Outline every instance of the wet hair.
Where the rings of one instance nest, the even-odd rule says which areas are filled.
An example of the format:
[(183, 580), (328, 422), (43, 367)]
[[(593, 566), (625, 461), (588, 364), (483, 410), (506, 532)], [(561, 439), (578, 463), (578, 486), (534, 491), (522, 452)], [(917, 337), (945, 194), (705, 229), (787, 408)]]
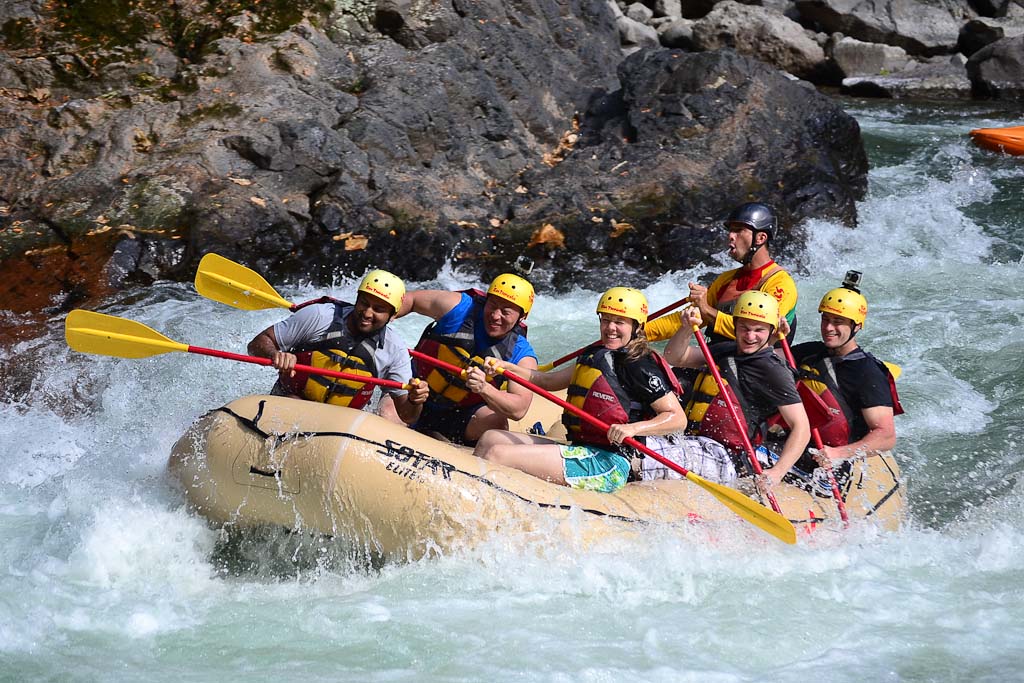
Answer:
[(631, 362), (650, 355), (652, 351), (644, 330), (644, 326), (634, 321), (634, 335), (630, 342), (623, 347), (627, 360)]

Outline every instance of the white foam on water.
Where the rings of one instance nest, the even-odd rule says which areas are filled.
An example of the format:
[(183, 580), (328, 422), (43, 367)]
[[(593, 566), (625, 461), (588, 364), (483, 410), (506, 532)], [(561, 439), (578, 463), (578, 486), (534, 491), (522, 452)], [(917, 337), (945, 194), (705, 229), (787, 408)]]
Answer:
[[(212, 680), (240, 674), (265, 679), (301, 676), (304, 681), (368, 680), (726, 681), (751, 680), (1008, 680), (1019, 677), (1024, 639), (1024, 560), (1021, 425), (1024, 294), (1019, 263), (999, 256), (1021, 217), (1007, 214), (995, 226), (973, 216), (972, 208), (1000, 199), (1004, 181), (1022, 177), (1009, 161), (981, 158), (944, 122), (908, 123), (914, 110), (897, 104), (891, 112), (870, 112), (865, 125), (874, 145), (908, 145), (908, 153), (871, 171), (871, 196), (859, 206), (861, 221), (856, 230), (817, 220), (801, 262), (798, 340), (815, 338), (818, 299), (851, 268), (863, 270), (871, 312), (861, 338), (866, 349), (904, 368), (899, 387), (908, 414), (897, 419), (900, 462), (908, 478), (911, 518), (903, 532), (885, 534), (869, 523), (825, 529), (788, 547), (745, 524), (679, 526), (583, 547), (543, 529), (523, 538), (505, 537), (433, 559), (373, 568), (337, 549), (341, 541), (280, 536), (241, 551), (184, 506), (164, 475), (169, 448), (195, 417), (240, 395), (269, 389), (273, 370), (178, 352), (136, 361), (83, 355), (64, 350), (59, 330), (4, 351), (2, 361), (24, 363), (30, 394), (0, 405), (0, 567), (0, 659), (14, 678), (105, 680)], [(187, 285), (159, 284), (112, 300), (106, 312), (132, 318), (184, 343), (242, 353), (253, 335), (286, 315), (284, 310), (237, 311), (197, 297)], [(540, 294), (529, 322), (542, 361), (557, 357), (597, 338), (596, 292), (578, 288), (563, 295)], [(724, 261), (672, 274), (644, 288), (653, 311), (686, 295), (686, 283), (731, 265)], [(278, 291), (294, 301), (351, 294), (355, 280), (346, 277), (327, 290), (285, 283)], [(447, 269), (430, 285), (454, 290), (485, 284)], [(407, 343), (414, 343), (427, 320), (414, 314), (393, 323)]]

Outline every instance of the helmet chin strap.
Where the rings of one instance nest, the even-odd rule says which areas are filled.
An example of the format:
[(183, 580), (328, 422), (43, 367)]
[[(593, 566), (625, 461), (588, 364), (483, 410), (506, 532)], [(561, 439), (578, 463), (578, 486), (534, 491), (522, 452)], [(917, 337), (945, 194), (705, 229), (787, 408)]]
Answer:
[(749, 266), (758, 250), (762, 248), (767, 243), (767, 239), (760, 244), (756, 244), (756, 239), (759, 232), (750, 227), (752, 234), (752, 245), (741, 262), (744, 267)]
[[(862, 325), (854, 324), (851, 327), (851, 332), (848, 338), (836, 348), (843, 348), (847, 344), (854, 339), (857, 333), (862, 329)], [(829, 351), (834, 351), (833, 349)]]

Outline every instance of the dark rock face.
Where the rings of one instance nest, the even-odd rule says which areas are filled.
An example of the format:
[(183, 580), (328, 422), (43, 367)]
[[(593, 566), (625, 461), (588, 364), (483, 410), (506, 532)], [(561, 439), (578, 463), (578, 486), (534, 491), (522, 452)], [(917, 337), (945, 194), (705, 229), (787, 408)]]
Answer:
[(1019, 101), (1024, 101), (1024, 35), (1014, 38), (1004, 38), (983, 48), (972, 55), (967, 64), (967, 71), (976, 93), (989, 97)]
[[(693, 55), (658, 49), (639, 52), (622, 65), (614, 16), (605, 0), (395, 0), (339, 2), (336, 8), (311, 0), (222, 3), (238, 13), (214, 17), (196, 0), (112, 0), (107, 4), (56, 2), (8, 4), (0, 54), (0, 143), (13, 153), (0, 154), (0, 267), (19, 274), (17, 291), (0, 292), (0, 308), (32, 308), (44, 301), (67, 306), (118, 287), (165, 277), (191, 279), (198, 257), (213, 250), (277, 278), (295, 274), (320, 280), (380, 265), (412, 279), (429, 279), (450, 261), (491, 276), (525, 251), (545, 267), (538, 279), (556, 286), (577, 284), (582, 269), (595, 287), (617, 277), (607, 266), (626, 263), (648, 276), (696, 262), (721, 248), (720, 233), (707, 231), (731, 205), (754, 197), (778, 205), (788, 225), (807, 216), (835, 216), (851, 224), (866, 182), (866, 163), (856, 124), (830, 101), (763, 64), (726, 52)], [(49, 15), (53, 7), (111, 11), (89, 16), (91, 30), (113, 21), (117, 40), (100, 32), (83, 46), (56, 25), (73, 17)]]
[[(516, 222), (525, 227), (551, 224), (566, 236), (564, 254), (581, 267), (573, 282), (592, 284), (607, 275), (584, 267), (588, 264), (620, 265), (655, 272), (689, 266), (722, 249), (721, 220), (736, 203), (756, 198), (778, 207), (782, 216), (784, 244), (794, 224), (807, 216), (830, 216), (852, 224), (856, 215), (854, 201), (866, 192), (867, 163), (857, 123), (827, 98), (759, 62), (727, 50), (696, 54), (652, 49), (632, 55), (618, 69), (623, 88), (595, 99), (582, 118), (581, 138), (572, 153), (553, 170), (525, 176), (524, 183), (532, 191), (515, 210)], [(553, 263), (564, 253), (542, 245), (528, 252), (542, 261), (545, 250)]]
[(905, 49), (909, 54), (924, 56), (952, 53), (957, 43), (961, 9), (955, 0), (938, 0), (931, 2), (919, 0), (796, 0), (797, 9), (804, 20), (816, 23), (821, 29), (829, 33), (839, 32), (862, 41), (894, 45)]

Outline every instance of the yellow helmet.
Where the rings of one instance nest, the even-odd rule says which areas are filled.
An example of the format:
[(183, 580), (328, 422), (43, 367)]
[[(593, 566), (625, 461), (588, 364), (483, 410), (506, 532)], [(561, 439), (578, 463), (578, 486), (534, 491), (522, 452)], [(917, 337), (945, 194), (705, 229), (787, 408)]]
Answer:
[(828, 313), (850, 319), (856, 324), (863, 325), (867, 312), (867, 301), (863, 295), (851, 289), (840, 287), (828, 291), (822, 298), (818, 308), (819, 312)]
[(596, 310), (598, 314), (605, 313), (632, 319), (643, 325), (647, 322), (648, 312), (648, 303), (643, 293), (635, 289), (624, 287), (613, 287), (605, 292), (599, 300)]
[(734, 318), (744, 318), (750, 320), (767, 323), (774, 328), (778, 327), (780, 319), (778, 301), (772, 296), (760, 290), (749, 290), (742, 293), (736, 301), (732, 314)]
[(358, 292), (363, 292), (379, 298), (387, 302), (394, 308), (396, 313), (400, 309), (406, 292), (406, 288), (402, 280), (390, 272), (378, 269), (371, 271), (365, 275), (358, 288)]
[(526, 279), (514, 274), (506, 273), (500, 275), (493, 280), (487, 292), (488, 295), (494, 295), (509, 301), (523, 309), (523, 317), (529, 314), (535, 298), (533, 286)]

